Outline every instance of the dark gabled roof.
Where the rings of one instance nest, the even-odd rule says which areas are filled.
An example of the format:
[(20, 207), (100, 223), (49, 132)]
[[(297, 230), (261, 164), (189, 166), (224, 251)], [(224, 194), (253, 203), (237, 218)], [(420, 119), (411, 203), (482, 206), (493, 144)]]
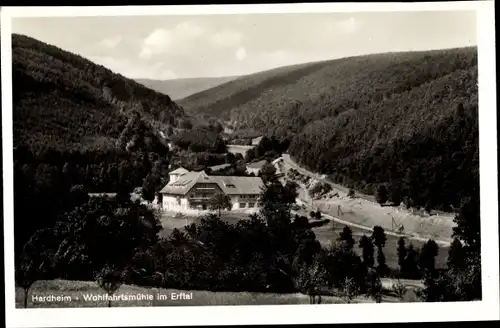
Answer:
[(260, 194), (263, 183), (261, 177), (250, 177), (228, 176), (209, 176), (203, 171), (199, 172), (189, 172), (180, 176), (175, 182), (170, 182), (159, 192), (167, 194), (185, 195), (190, 190), (198, 183), (216, 183), (224, 193), (229, 195), (246, 194)]

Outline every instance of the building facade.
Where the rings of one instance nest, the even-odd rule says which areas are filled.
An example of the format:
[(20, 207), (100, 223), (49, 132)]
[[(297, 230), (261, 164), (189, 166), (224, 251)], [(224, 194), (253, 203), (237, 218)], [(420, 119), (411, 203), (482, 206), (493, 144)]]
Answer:
[(258, 201), (263, 185), (260, 177), (217, 176), (208, 176), (204, 171), (193, 172), (180, 168), (170, 173), (170, 182), (161, 190), (162, 198), (162, 210), (170, 212), (192, 213), (195, 214), (210, 211), (210, 203), (214, 196), (221, 194), (229, 196), (231, 203), (231, 210), (244, 210), (250, 212), (256, 212), (258, 209)]

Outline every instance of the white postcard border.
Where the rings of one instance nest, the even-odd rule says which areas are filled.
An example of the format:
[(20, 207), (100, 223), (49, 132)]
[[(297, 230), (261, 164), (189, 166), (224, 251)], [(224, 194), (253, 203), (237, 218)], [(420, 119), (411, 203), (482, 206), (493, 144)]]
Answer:
[[(499, 319), (499, 282), (498, 205), (496, 139), (496, 102), (494, 1), (466, 2), (422, 3), (368, 3), (302, 4), (194, 6), (99, 7), (3, 7), (1, 20), (2, 98), (2, 127), (4, 186), (5, 301), (7, 326), (24, 327), (121, 326), (165, 326), (245, 324), (355, 323), (386, 322), (453, 321), (487, 320)], [(76, 16), (179, 15), (273, 13), (332, 12), (389, 11), (408, 11), (412, 10), (477, 10), (479, 78), (480, 176), (483, 300), (478, 302), (450, 303), (402, 303), (321, 305), (231, 306), (109, 308), (45, 309), (16, 309), (14, 302), (13, 212), (12, 101), (11, 65), (5, 63), (11, 63), (11, 17)]]

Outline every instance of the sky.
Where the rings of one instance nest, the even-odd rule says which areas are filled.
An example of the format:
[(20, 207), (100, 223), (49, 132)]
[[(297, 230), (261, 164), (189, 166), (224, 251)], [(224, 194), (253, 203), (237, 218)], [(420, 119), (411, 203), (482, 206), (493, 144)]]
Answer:
[(324, 13), (178, 16), (119, 16), (19, 18), (12, 18), (12, 32), (27, 35), (87, 58), (129, 78), (143, 78), (161, 80), (181, 78), (229, 76), (243, 75), (287, 65), (374, 53), (398, 51), (411, 51), (473, 46), (477, 45), (476, 28), (476, 15), (474, 11), (416, 11), (408, 12)]

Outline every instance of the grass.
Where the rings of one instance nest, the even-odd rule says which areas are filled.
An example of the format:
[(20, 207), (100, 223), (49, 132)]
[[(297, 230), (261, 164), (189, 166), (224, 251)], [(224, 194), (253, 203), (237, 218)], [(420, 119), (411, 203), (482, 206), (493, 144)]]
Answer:
[[(221, 305), (272, 305), (309, 304), (309, 296), (299, 293), (287, 294), (267, 293), (233, 292), (189, 291), (184, 291), (173, 289), (165, 289), (142, 287), (130, 285), (122, 285), (114, 295), (118, 297), (128, 296), (129, 300), (120, 300), (112, 301), (111, 307), (135, 307), (158, 306), (198, 306)], [(94, 301), (85, 299), (84, 295), (94, 296), (106, 294), (95, 282), (89, 281), (48, 280), (35, 282), (28, 294), (28, 308), (58, 308), (93, 307), (108, 307), (107, 300)], [(66, 301), (44, 302), (34, 301), (34, 297), (45, 297), (47, 296), (60, 296), (72, 299)], [(347, 303), (339, 296), (322, 296), (322, 304), (340, 304)], [(23, 292), (21, 288), (16, 288), (16, 308), (23, 308)], [(384, 290), (383, 301), (393, 303), (399, 301), (390, 291)], [(171, 295), (181, 293), (192, 295), (191, 299), (183, 299), (173, 300)], [(364, 296), (359, 296), (351, 303), (373, 303), (373, 301)], [(404, 302), (416, 302), (414, 294), (410, 289), (405, 296)], [(168, 299), (160, 299), (158, 295), (167, 296)], [(135, 296), (136, 300), (130, 300), (130, 295)], [(152, 299), (145, 299), (149, 295)]]

